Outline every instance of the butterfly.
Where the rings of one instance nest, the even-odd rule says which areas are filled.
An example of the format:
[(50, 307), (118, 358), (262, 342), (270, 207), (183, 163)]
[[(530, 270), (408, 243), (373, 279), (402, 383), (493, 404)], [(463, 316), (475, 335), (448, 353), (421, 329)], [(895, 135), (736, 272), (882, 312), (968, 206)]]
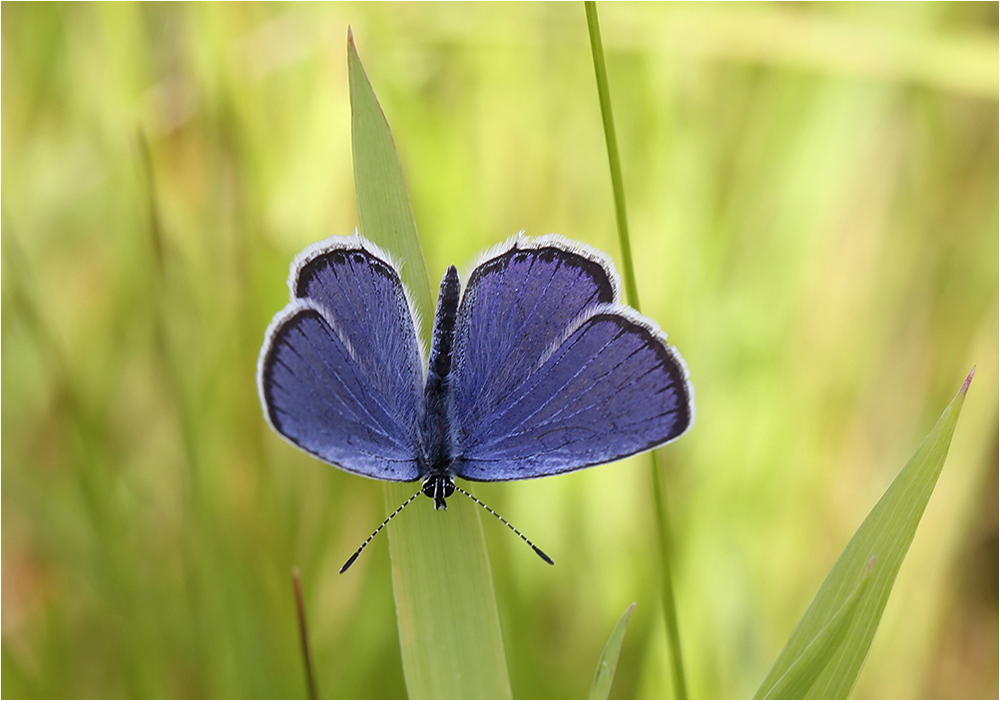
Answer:
[(374, 479), (405, 482), (420, 481), (420, 489), (382, 523), (340, 570), (345, 571), (381, 529), (421, 493), (432, 499), (436, 509), (446, 509), (446, 499), (458, 490), (505, 523), (551, 565), (552, 560), (499, 515), (455, 483), (455, 478), (488, 482), (539, 478), (610, 462), (669, 443), (691, 427), (695, 414), (693, 386), (684, 360), (655, 322), (620, 302), (620, 281), (610, 258), (595, 248), (554, 235), (532, 239), (519, 234), (483, 254), (462, 286), (456, 267), (447, 268), (440, 285), (429, 356), (419, 342), (419, 317), (390, 255), (358, 234), (326, 239), (308, 247), (293, 260), (288, 281), (292, 301), (271, 320), (256, 366), (258, 389), (265, 420), (281, 437), (311, 455), (345, 471)]

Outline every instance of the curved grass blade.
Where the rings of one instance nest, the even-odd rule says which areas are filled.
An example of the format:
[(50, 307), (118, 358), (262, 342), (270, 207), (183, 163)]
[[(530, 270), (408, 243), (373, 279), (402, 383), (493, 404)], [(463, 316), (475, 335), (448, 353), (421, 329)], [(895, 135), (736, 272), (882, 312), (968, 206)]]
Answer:
[[(479, 513), (474, 504), (465, 499), (451, 502), (447, 511), (435, 512), (428, 503), (415, 503), (388, 526), (390, 558), (405, 681), (410, 698), (511, 698), (511, 693), (493, 584)], [(433, 312), (428, 275), (403, 175), (390, 130), (362, 66), (350, 33), (348, 51), (354, 166), (361, 233), (403, 262), (402, 276), (423, 319), (423, 337), (428, 341)], [(387, 513), (391, 513), (413, 493), (413, 484), (386, 483), (384, 494)]]
[(621, 648), (630, 616), (636, 605), (634, 601), (622, 614), (615, 626), (599, 660), (588, 699), (607, 699), (609, 695), (617, 665)]
[(876, 558), (873, 554), (860, 581), (846, 601), (826, 625), (806, 647), (801, 654), (768, 692), (764, 699), (792, 699), (803, 698), (843, 641), (850, 624), (854, 619), (862, 593), (866, 591)]
[[(839, 558), (758, 691), (756, 697), (847, 698), (860, 673), (898, 572), (943, 466), (968, 388), (975, 372), (974, 367), (962, 387), (913, 456), (866, 518)], [(857, 573), (872, 554), (876, 555), (878, 564), (854, 602)], [(836, 645), (821, 642), (832, 624), (836, 629), (838, 616), (847, 603), (853, 611), (848, 619), (840, 619), (845, 629), (835, 635), (841, 641)]]

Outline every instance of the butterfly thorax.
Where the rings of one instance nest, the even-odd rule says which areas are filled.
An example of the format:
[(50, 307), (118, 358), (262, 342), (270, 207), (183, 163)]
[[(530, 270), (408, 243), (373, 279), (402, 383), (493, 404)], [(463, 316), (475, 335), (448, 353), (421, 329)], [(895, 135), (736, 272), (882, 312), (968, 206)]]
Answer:
[(454, 492), (452, 466), (454, 459), (448, 413), (449, 389), (455, 323), (457, 315), (460, 288), (457, 270), (453, 265), (448, 270), (442, 280), (437, 307), (420, 423), (421, 440), (420, 475), (424, 480), (423, 493), (434, 500), (436, 509), (446, 509), (445, 498)]

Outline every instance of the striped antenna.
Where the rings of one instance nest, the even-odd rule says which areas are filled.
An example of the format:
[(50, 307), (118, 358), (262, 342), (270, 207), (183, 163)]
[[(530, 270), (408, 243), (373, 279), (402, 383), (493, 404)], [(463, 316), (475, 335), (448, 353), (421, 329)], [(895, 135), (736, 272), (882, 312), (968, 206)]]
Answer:
[(555, 563), (540, 549), (536, 546), (525, 536), (501, 516), (470, 493), (458, 486), (454, 485), (455, 490), (462, 493), (495, 517), (504, 524), (527, 544), (546, 562), (551, 565)]
[(408, 499), (382, 522), (378, 527), (364, 542), (342, 567), (338, 573), (343, 574), (352, 565), (364, 549), (387, 524), (396, 516), (418, 496), (422, 493), (422, 486), (421, 489)]

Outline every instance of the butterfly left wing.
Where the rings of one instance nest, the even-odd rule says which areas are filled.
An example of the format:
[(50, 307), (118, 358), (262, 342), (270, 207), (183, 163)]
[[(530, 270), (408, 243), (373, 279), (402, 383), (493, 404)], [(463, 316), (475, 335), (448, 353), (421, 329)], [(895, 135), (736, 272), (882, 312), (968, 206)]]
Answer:
[[(530, 336), (521, 341), (497, 333), (494, 316), (511, 315), (504, 310), (535, 306), (534, 287), (548, 275), (544, 265), (521, 278), (495, 272), (489, 295), (476, 294), (478, 268), (471, 277), (458, 318), (454, 364), (452, 411), (457, 456), (456, 475), (470, 480), (497, 481), (531, 478), (571, 471), (629, 456), (671, 441), (687, 430), (694, 418), (693, 392), (684, 361), (653, 322), (619, 303), (593, 300), (574, 312), (575, 318), (549, 328), (549, 338)], [(572, 246), (565, 246), (554, 258), (570, 265), (578, 255)], [(557, 318), (566, 311), (555, 303), (548, 318)], [(613, 269), (606, 265), (612, 289), (617, 290)], [(545, 350), (535, 358), (539, 346)], [(530, 362), (517, 363), (526, 356)]]
[(396, 267), (371, 243), (357, 236), (328, 239), (307, 249), (294, 260), (289, 283), (293, 301), (275, 317), (267, 331), (258, 364), (258, 388), (265, 416), (277, 433), (301, 449), (348, 472), (383, 480), (410, 481), (418, 478), (419, 417), (423, 377), (421, 355), (415, 330), (416, 322)]

